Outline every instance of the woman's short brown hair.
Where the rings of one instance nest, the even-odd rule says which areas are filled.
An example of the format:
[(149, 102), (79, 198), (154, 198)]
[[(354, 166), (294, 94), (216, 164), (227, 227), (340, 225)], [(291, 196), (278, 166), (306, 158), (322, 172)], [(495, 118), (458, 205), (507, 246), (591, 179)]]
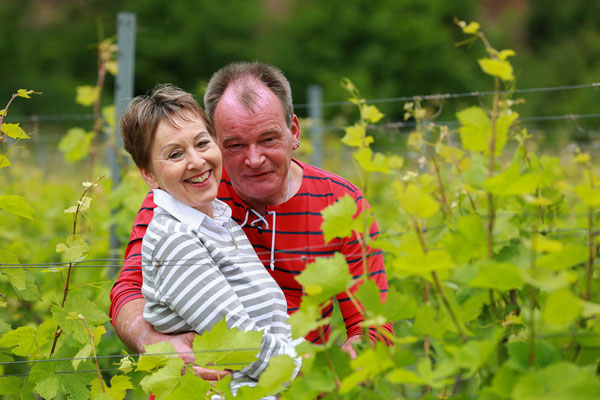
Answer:
[(186, 121), (190, 118), (185, 114), (189, 112), (201, 118), (211, 136), (215, 139), (215, 133), (211, 123), (205, 112), (191, 94), (171, 84), (160, 84), (147, 94), (135, 97), (126, 108), (120, 120), (119, 126), (125, 149), (132, 157), (137, 167), (149, 170), (151, 162), (150, 156), (156, 130), (161, 121), (166, 121), (173, 126), (178, 127), (174, 120), (174, 115)]

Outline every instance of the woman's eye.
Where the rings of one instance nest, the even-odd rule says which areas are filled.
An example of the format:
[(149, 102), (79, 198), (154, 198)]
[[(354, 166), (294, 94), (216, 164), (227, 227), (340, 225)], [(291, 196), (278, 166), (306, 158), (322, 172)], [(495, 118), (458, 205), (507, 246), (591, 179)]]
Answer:
[(207, 146), (210, 142), (207, 140), (203, 141), (201, 141), (196, 145), (199, 147), (203, 147)]
[(171, 159), (175, 159), (181, 157), (182, 153), (177, 151), (178, 152), (173, 152), (168, 155), (168, 158)]

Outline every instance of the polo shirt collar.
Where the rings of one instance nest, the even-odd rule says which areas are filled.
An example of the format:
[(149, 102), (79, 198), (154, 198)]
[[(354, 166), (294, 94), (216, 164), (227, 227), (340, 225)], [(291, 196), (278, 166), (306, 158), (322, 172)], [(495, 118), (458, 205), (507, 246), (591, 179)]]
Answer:
[(167, 192), (160, 189), (153, 189), (154, 195), (154, 201), (158, 207), (171, 215), (181, 222), (195, 227), (199, 227), (204, 223), (208, 223), (212, 222), (213, 224), (222, 225), (230, 220), (231, 216), (231, 210), (229, 206), (220, 200), (215, 198), (212, 203), (214, 219), (212, 219), (202, 212), (193, 208), (178, 200)]

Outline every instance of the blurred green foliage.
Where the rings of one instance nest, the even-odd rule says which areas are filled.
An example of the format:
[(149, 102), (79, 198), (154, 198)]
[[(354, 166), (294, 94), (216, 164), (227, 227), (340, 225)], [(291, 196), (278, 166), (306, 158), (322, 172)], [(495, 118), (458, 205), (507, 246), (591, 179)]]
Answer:
[[(600, 4), (551, 0), (509, 2), (503, 5), (488, 1), (458, 0), (450, 2), (441, 0), (358, 0), (348, 1), (282, 0), (206, 1), (186, 0), (165, 3), (159, 0), (91, 0), (83, 1), (21, 0), (0, 2), (0, 47), (4, 55), (0, 61), (3, 78), (0, 82), (0, 94), (10, 94), (15, 87), (35, 87), (46, 93), (40, 101), (16, 104), (12, 115), (82, 113), (84, 109), (72, 102), (74, 86), (95, 81), (95, 42), (115, 34), (116, 12), (127, 11), (137, 14), (136, 94), (144, 93), (159, 82), (172, 82), (201, 96), (211, 73), (231, 61), (256, 59), (278, 65), (290, 79), (297, 104), (305, 103), (307, 86), (314, 83), (324, 86), (325, 101), (346, 100), (338, 83), (346, 75), (361, 87), (367, 99), (491, 89), (491, 83), (483, 80), (473, 60), (483, 54), (483, 49), (452, 48), (460, 39), (453, 23), (453, 17), (478, 20), (487, 25), (492, 42), (516, 49), (521, 56), (515, 71), (520, 88), (597, 82), (600, 59)], [(595, 90), (560, 92), (548, 103), (545, 93), (528, 95), (523, 114), (536, 115), (593, 112)], [(381, 108), (391, 121), (401, 119), (396, 106), (383, 104)], [(443, 105), (448, 116), (461, 105), (453, 101)], [(339, 113), (340, 108), (325, 110), (329, 116)], [(300, 106), (298, 112), (302, 117), (307, 111)], [(106, 86), (112, 92), (112, 78)], [(109, 92), (104, 101), (112, 100)]]

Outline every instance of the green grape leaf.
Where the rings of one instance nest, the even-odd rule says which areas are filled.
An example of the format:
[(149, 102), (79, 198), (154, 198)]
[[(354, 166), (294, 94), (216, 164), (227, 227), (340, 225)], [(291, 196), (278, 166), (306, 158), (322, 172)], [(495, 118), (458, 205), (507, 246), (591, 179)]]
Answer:
[(401, 293), (392, 287), (388, 290), (386, 302), (382, 303), (380, 299), (380, 291), (375, 282), (369, 279), (360, 286), (356, 294), (358, 299), (365, 309), (365, 312), (383, 316), (385, 321), (399, 321), (405, 319), (414, 318), (416, 312), (417, 304), (414, 298), (406, 294)]
[(12, 348), (11, 352), (16, 355), (22, 356), (39, 355), (38, 346), (36, 342), (35, 334), (36, 332), (34, 328), (27, 326), (19, 327), (4, 334), (0, 340), (0, 347)]
[(480, 28), (480, 24), (476, 22), (473, 21), (468, 24), (465, 23), (463, 27), (462, 25), (462, 29), (463, 33), (468, 34), (477, 34)]
[(583, 302), (568, 289), (564, 289), (549, 294), (546, 300), (542, 313), (542, 318), (547, 322), (561, 328), (567, 326), (578, 319), (583, 310)]
[(390, 174), (389, 166), (389, 162), (387, 157), (381, 153), (377, 153), (373, 156), (372, 150), (368, 147), (363, 147), (353, 153), (353, 157), (358, 161), (362, 169), (368, 172), (380, 172), (386, 174)]
[(327, 324), (330, 319), (321, 319), (321, 314), (318, 305), (314, 304), (310, 304), (307, 301), (303, 301), (299, 310), (293, 313), (288, 320), (288, 322), (292, 329), (292, 338), (300, 338), (306, 336), (309, 332)]
[(361, 108), (361, 112), (362, 118), (371, 123), (376, 123), (381, 120), (384, 116), (384, 114), (379, 111), (376, 106), (372, 105), (362, 105)]
[[(79, 318), (82, 317), (90, 328), (103, 324), (109, 320), (108, 316), (101, 310), (98, 305), (92, 302), (82, 295), (72, 295), (67, 298), (63, 309), (56, 305), (51, 307), (51, 312), (63, 331), (70, 335), (81, 344), (91, 344), (91, 340), (88, 333)], [(71, 318), (71, 314), (78, 317), (75, 319)]]
[(58, 392), (61, 386), (61, 383), (57, 375), (52, 376), (48, 376), (36, 382), (34, 389), (35, 393), (39, 394), (42, 398), (49, 399), (54, 398)]
[(20, 378), (16, 377), (12, 377), (0, 377), (0, 395), (9, 395), (19, 393), (21, 390), (21, 386), (23, 382)]
[(486, 339), (480, 340), (471, 340), (460, 346), (447, 346), (448, 352), (452, 354), (457, 365), (467, 370), (466, 377), (470, 377), (477, 373), (478, 370), (485, 365), (488, 360), (496, 351), (498, 344), (503, 339), (503, 329), (496, 327), (491, 331)]
[(501, 291), (507, 291), (513, 289), (519, 289), (523, 286), (525, 282), (522, 276), (521, 270), (515, 265), (505, 262), (496, 262), (492, 260), (482, 260), (476, 264), (478, 270), (477, 275), (467, 284), (472, 287), (494, 289)]
[(447, 330), (444, 323), (436, 320), (436, 311), (428, 305), (426, 303), (417, 309), (413, 329), (413, 334), (421, 336), (429, 335), (434, 338), (441, 338)]
[(345, 128), (345, 136), (340, 140), (345, 144), (349, 146), (356, 147), (363, 147), (373, 143), (374, 139), (370, 136), (366, 136), (366, 128), (363, 124), (357, 123), (353, 125)]
[(346, 290), (352, 285), (353, 281), (352, 277), (349, 272), (349, 268), (345, 258), (341, 253), (336, 252), (333, 257), (319, 257), (313, 262), (306, 265), (306, 267), (296, 279), (303, 287), (303, 289), (315, 303), (321, 303)]
[(506, 49), (499, 52), (498, 53), (498, 58), (501, 60), (505, 60), (509, 57), (514, 56), (516, 55), (515, 51), (511, 49)]
[(162, 398), (169, 395), (175, 390), (182, 380), (181, 372), (185, 362), (179, 358), (172, 358), (167, 361), (166, 365), (157, 371), (150, 375), (145, 376), (141, 381), (140, 384), (146, 393), (152, 392), (158, 398)]
[(294, 361), (290, 356), (284, 355), (274, 357), (270, 358), (268, 367), (261, 374), (259, 379), (258, 386), (266, 389), (271, 393), (275, 393), (279, 391), (283, 388), (283, 384), (293, 379), (292, 375), (296, 369), (296, 365)]
[(76, 102), (84, 106), (90, 106), (94, 104), (99, 97), (100, 93), (100, 88), (96, 86), (82, 85), (84, 86), (77, 86), (76, 91)]
[(491, 123), (489, 118), (485, 111), (479, 107), (471, 107), (458, 112), (456, 115), (461, 125), (459, 129), (462, 144), (465, 149), (485, 153), (489, 152), (489, 145), (488, 141), (491, 136)]
[(77, 353), (72, 361), (72, 364), (75, 371), (77, 371), (77, 369), (80, 363), (92, 353), (92, 345), (88, 344), (87, 344)]
[(480, 216), (476, 215), (468, 215), (460, 218), (457, 222), (455, 231), (449, 231), (443, 241), (447, 250), (452, 256), (453, 260), (458, 263), (465, 263), (473, 259), (481, 258), (486, 256), (487, 233)]
[(520, 165), (515, 162), (508, 168), (499, 174), (487, 179), (482, 185), (491, 193), (497, 196), (508, 196), (533, 193), (539, 185), (540, 181), (540, 177), (536, 174), (520, 174)]
[(339, 391), (340, 394), (345, 394), (349, 392), (364, 381), (373, 379), (375, 376), (383, 373), (394, 365), (391, 359), (387, 346), (379, 342), (377, 342), (375, 348), (368, 348), (351, 361), (351, 365), (354, 370), (355, 371), (343, 379)]
[(116, 124), (116, 109), (114, 105), (110, 105), (102, 108), (102, 114), (103, 118), (107, 125), (111, 127), (112, 128), (114, 128)]
[(9, 265), (2, 267), (3, 264), (20, 264), (18, 258), (12, 253), (5, 250), (0, 250), (0, 271), (5, 274), (8, 279), (10, 283), (16, 291), (25, 290), (27, 285), (26, 286), (26, 282), (25, 271), (17, 265)]
[(513, 111), (512, 112), (500, 114), (497, 119), (496, 124), (496, 129), (495, 154), (498, 155), (502, 154), (502, 151), (506, 143), (508, 137), (508, 133), (510, 128), (515, 121), (519, 118), (519, 114)]
[(40, 299), (40, 296), (37, 284), (36, 284), (34, 275), (25, 270), (26, 289), (22, 290), (15, 291), (21, 300), (30, 301), (36, 301)]
[[(98, 397), (103, 395), (108, 396), (106, 399), (111, 399), (120, 400), (125, 398), (126, 392), (129, 389), (134, 389), (133, 385), (130, 377), (122, 375), (114, 375), (110, 381), (110, 387), (105, 386), (106, 393), (102, 393), (102, 390), (99, 379), (92, 380), (91, 389), (92, 400), (100, 399), (103, 397)], [(180, 397), (183, 398), (191, 398), (189, 397)]]
[(87, 255), (88, 250), (89, 252), (89, 246), (81, 236), (77, 235), (72, 235), (67, 237), (66, 244), (60, 243), (56, 245), (56, 253), (63, 253), (62, 257), (65, 262), (75, 262), (83, 260)]
[(0, 126), (0, 130), (5, 133), (8, 137), (10, 137), (14, 139), (28, 139), (30, 138), (20, 126), (18, 123), (4, 123)]
[[(64, 210), (64, 213), (69, 214), (75, 214), (79, 209), (79, 212), (83, 212), (88, 210), (89, 209), (91, 204), (92, 198), (83, 195), (82, 199), (77, 201), (78, 204), (70, 207)], [(84, 186), (90, 182), (83, 182)]]
[(544, 268), (555, 271), (572, 267), (578, 264), (586, 263), (588, 256), (588, 246), (577, 244), (568, 244), (560, 247), (562, 247), (559, 251), (539, 256), (536, 260), (536, 267)]
[[(530, 344), (522, 341), (515, 341), (507, 343), (507, 349), (510, 357), (508, 363), (511, 368), (521, 371), (528, 371), (531, 367), (529, 360)], [(538, 368), (542, 368), (557, 362), (559, 361), (561, 357), (557, 349), (551, 344), (545, 341), (539, 339), (535, 341), (535, 356), (534, 366)]]
[(322, 228), (325, 242), (327, 243), (336, 237), (348, 237), (352, 235), (354, 224), (353, 218), (357, 211), (357, 206), (354, 200), (347, 194), (346, 194), (334, 203), (325, 208), (321, 212), (323, 219)]
[[(193, 349), (196, 353), (196, 364), (203, 366), (207, 366), (212, 363), (216, 365), (232, 363), (241, 364), (249, 364), (257, 360), (256, 355), (258, 354), (262, 338), (262, 332), (254, 331), (243, 332), (237, 329), (228, 329), (225, 320), (223, 320), (201, 335), (196, 335), (193, 344)], [(241, 369), (242, 365), (236, 368)]]
[(588, 186), (581, 185), (575, 187), (574, 190), (575, 194), (585, 203), (590, 207), (596, 208), (600, 207), (600, 190), (588, 187)]
[(395, 259), (391, 264), (390, 269), (395, 270), (401, 274), (416, 275), (429, 279), (431, 271), (442, 271), (452, 269), (454, 265), (452, 258), (448, 252), (444, 250), (431, 250), (425, 255), (420, 248), (416, 247), (409, 252)]
[(513, 70), (512, 66), (508, 61), (504, 60), (498, 60), (487, 58), (477, 60), (482, 70), (487, 74), (492, 76), (497, 77), (505, 81), (510, 81), (514, 80)]
[(11, 325), (5, 322), (4, 320), (0, 319), (0, 337), (12, 329)]
[(4, 210), (16, 215), (29, 219), (33, 219), (34, 212), (30, 205), (25, 201), (24, 197), (20, 196), (12, 195), (0, 195), (0, 210)]
[(161, 342), (145, 346), (145, 353), (140, 356), (137, 366), (136, 371), (149, 371), (155, 369), (155, 368), (164, 366), (169, 359), (177, 356), (176, 350), (170, 342)]
[(0, 169), (3, 168), (12, 166), (12, 164), (9, 159), (8, 159), (6, 155), (2, 155), (0, 159)]
[(71, 128), (59, 143), (58, 148), (59, 151), (65, 154), (66, 161), (71, 162), (77, 161), (87, 156), (89, 153), (92, 141), (94, 136), (94, 132), (87, 132), (81, 128)]
[(576, 274), (571, 271), (561, 271), (557, 273), (544, 269), (537, 268), (534, 272), (527, 270), (522, 270), (523, 277), (528, 284), (534, 287), (547, 292), (553, 292), (565, 288), (577, 279)]
[(203, 394), (207, 393), (211, 390), (211, 386), (210, 382), (187, 372), (182, 378), (179, 385), (174, 389), (172, 393), (165, 397), (165, 400), (176, 400), (185, 399), (202, 398)]
[(593, 371), (588, 368), (578, 366), (574, 364), (562, 361), (549, 366), (543, 369), (526, 373), (519, 378), (513, 390), (511, 398), (518, 400), (562, 400), (566, 399), (589, 400), (597, 400), (600, 392), (600, 381), (597, 375)]
[(396, 185), (397, 191), (395, 197), (399, 200), (400, 204), (407, 214), (414, 217), (425, 219), (434, 215), (439, 209), (439, 203), (433, 199), (430, 195), (421, 188), (411, 183), (407, 185), (404, 189)]

